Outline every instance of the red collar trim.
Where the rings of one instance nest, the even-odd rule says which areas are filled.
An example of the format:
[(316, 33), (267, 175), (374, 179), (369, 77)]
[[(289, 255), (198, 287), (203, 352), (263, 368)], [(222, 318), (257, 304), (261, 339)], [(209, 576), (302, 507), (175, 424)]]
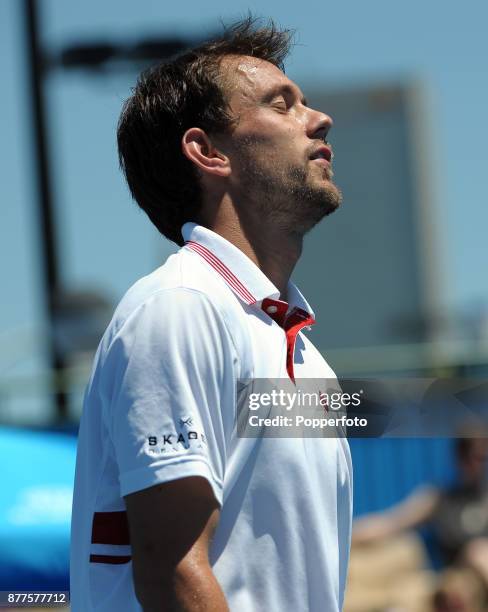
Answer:
[(194, 241), (187, 241), (185, 244), (197, 253), (210, 264), (212, 268), (220, 274), (231, 288), (237, 293), (239, 297), (249, 305), (256, 303), (258, 301), (234, 274), (217, 256), (204, 246)]
[[(287, 343), (287, 361), (286, 365), (288, 374), (291, 380), (295, 383), (294, 370), (294, 352), (296, 337), (302, 328), (314, 324), (315, 320), (311, 314), (298, 307), (293, 308), (287, 315), (289, 306), (287, 302), (270, 298), (263, 298), (261, 305), (262, 310), (280, 325), (285, 331)], [(191, 240), (184, 243), (187, 246), (198, 254), (221, 276), (230, 287), (243, 301), (249, 305), (255, 304), (257, 300), (245, 286), (225, 264), (211, 251), (200, 243)]]

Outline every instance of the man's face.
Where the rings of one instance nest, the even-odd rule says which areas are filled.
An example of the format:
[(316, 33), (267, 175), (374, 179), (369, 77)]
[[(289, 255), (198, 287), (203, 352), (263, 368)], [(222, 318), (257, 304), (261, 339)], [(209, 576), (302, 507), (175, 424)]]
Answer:
[(308, 107), (299, 88), (274, 65), (262, 60), (246, 56), (224, 58), (222, 68), (227, 84), (231, 114), (237, 121), (230, 135), (225, 140), (224, 147), (231, 163), (230, 189), (242, 196), (236, 200), (244, 202), (249, 213), (249, 205), (263, 218), (272, 222), (281, 229), (303, 234), (310, 229), (321, 219), (335, 210), (341, 204), (341, 193), (332, 181), (331, 147), (324, 142), (326, 135), (332, 124), (331, 118), (325, 114)]

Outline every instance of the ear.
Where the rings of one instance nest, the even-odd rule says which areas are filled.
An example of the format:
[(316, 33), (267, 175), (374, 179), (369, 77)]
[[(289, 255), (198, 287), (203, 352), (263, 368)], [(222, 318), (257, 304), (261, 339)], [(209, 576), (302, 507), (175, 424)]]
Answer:
[(227, 177), (231, 174), (230, 160), (217, 149), (213, 145), (205, 131), (199, 128), (190, 128), (184, 134), (182, 140), (182, 151), (185, 156), (196, 165), (201, 172), (214, 176)]

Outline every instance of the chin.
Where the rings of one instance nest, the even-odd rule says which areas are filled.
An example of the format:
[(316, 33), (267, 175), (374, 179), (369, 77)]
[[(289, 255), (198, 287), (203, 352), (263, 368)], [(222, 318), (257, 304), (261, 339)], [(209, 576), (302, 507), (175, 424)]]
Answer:
[(342, 202), (342, 194), (340, 190), (332, 181), (328, 180), (326, 186), (323, 187), (322, 192), (322, 204), (325, 209), (325, 215), (330, 214), (339, 208)]
[(322, 189), (320, 196), (309, 202), (307, 207), (302, 207), (300, 219), (294, 218), (294, 229), (303, 234), (307, 233), (323, 219), (337, 210), (340, 206), (342, 200), (340, 192), (334, 185), (334, 189), (328, 189), (326, 195)]

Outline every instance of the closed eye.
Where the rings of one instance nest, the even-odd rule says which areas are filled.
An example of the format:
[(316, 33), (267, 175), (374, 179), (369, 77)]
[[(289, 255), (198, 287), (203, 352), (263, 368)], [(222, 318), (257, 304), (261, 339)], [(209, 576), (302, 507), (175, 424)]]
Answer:
[(281, 97), (275, 98), (272, 102), (272, 106), (277, 109), (282, 111), (286, 111), (288, 110), (288, 106), (283, 96), (279, 96)]
[(301, 91), (296, 86), (292, 86), (288, 84), (280, 85), (273, 88), (263, 96), (262, 102), (276, 108), (278, 110), (283, 111), (287, 111), (296, 104), (299, 103), (303, 106), (308, 107), (308, 103)]

